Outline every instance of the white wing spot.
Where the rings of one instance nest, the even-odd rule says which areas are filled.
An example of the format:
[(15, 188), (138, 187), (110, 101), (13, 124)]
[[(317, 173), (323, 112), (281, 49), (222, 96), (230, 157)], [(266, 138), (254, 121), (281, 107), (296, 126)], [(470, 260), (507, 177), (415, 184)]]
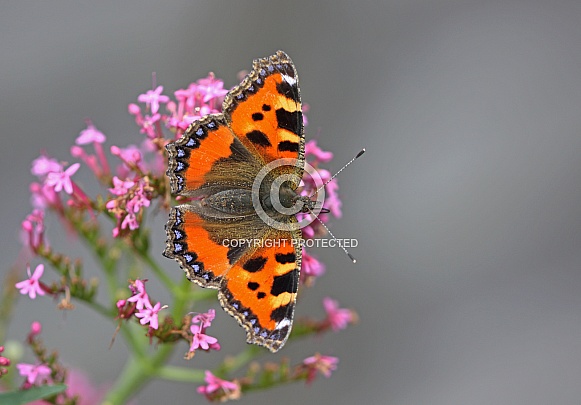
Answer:
[(290, 319), (286, 318), (276, 324), (275, 329), (278, 330), (279, 330), (287, 326), (290, 326), (291, 322)]
[(283, 80), (289, 84), (291, 86), (296, 84), (296, 79), (287, 75), (283, 74), (282, 75)]

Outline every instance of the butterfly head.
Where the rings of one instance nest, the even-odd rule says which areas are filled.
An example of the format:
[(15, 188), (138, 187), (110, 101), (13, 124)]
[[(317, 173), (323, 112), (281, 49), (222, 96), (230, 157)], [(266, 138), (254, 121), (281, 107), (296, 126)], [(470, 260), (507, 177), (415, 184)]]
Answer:
[(318, 201), (312, 200), (307, 196), (301, 196), (297, 195), (296, 200), (296, 204), (302, 205), (302, 206), (299, 212), (303, 213), (307, 213), (316, 211), (320, 213), (328, 213), (330, 212), (327, 208), (319, 207)]

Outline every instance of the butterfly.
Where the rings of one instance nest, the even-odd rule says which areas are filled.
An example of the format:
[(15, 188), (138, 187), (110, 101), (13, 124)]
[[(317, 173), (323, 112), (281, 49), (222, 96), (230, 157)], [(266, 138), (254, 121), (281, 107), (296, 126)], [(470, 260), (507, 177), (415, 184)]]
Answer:
[[(168, 174), (172, 194), (186, 198), (187, 202), (172, 208), (166, 227), (167, 239), (164, 256), (175, 259), (184, 270), (189, 280), (203, 287), (217, 289), (221, 306), (246, 330), (248, 343), (259, 344), (276, 353), (285, 343), (291, 331), (301, 268), (301, 231), (295, 213), (312, 211), (317, 205), (307, 197), (301, 197), (296, 191), (305, 168), (303, 119), (296, 67), (286, 53), (279, 51), (269, 57), (255, 60), (249, 74), (225, 96), (222, 113), (208, 115), (192, 123), (180, 139), (168, 144)], [(232, 241), (250, 241), (250, 243), (232, 243)]]

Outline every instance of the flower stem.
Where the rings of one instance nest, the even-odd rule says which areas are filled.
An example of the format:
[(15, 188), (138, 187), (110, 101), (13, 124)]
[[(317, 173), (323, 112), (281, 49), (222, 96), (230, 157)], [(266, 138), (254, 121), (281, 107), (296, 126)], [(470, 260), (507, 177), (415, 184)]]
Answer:
[(257, 346), (248, 346), (244, 351), (237, 355), (226, 360), (215, 370), (215, 374), (223, 378), (227, 378), (229, 373), (233, 372), (245, 366), (262, 353), (265, 353), (265, 350)]
[(150, 268), (153, 272), (165, 286), (168, 290), (172, 291), (176, 288), (176, 284), (166, 273), (159, 265), (151, 256), (151, 255), (148, 251), (142, 252), (138, 250), (135, 250)]
[(158, 371), (171, 355), (175, 345), (160, 345), (158, 351), (153, 355), (140, 358), (133, 357), (129, 358), (124, 369), (111, 390), (107, 394), (103, 403), (105, 405), (119, 405), (126, 404), (130, 398), (144, 386), (148, 383), (150, 379), (156, 375)]
[(182, 367), (169, 366), (165, 366), (160, 368), (156, 372), (157, 377), (173, 381), (187, 382), (192, 383), (203, 383), (205, 375), (204, 370), (190, 369)]

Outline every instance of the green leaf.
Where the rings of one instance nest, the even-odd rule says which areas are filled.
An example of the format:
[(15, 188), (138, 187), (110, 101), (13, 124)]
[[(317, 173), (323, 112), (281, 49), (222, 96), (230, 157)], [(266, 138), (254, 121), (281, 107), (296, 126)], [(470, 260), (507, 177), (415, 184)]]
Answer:
[(22, 405), (57, 394), (65, 390), (67, 386), (63, 384), (58, 384), (56, 385), (48, 386), (48, 385), (37, 387), (33, 387), (26, 390), (20, 390), (4, 393), (0, 393), (0, 404)]

